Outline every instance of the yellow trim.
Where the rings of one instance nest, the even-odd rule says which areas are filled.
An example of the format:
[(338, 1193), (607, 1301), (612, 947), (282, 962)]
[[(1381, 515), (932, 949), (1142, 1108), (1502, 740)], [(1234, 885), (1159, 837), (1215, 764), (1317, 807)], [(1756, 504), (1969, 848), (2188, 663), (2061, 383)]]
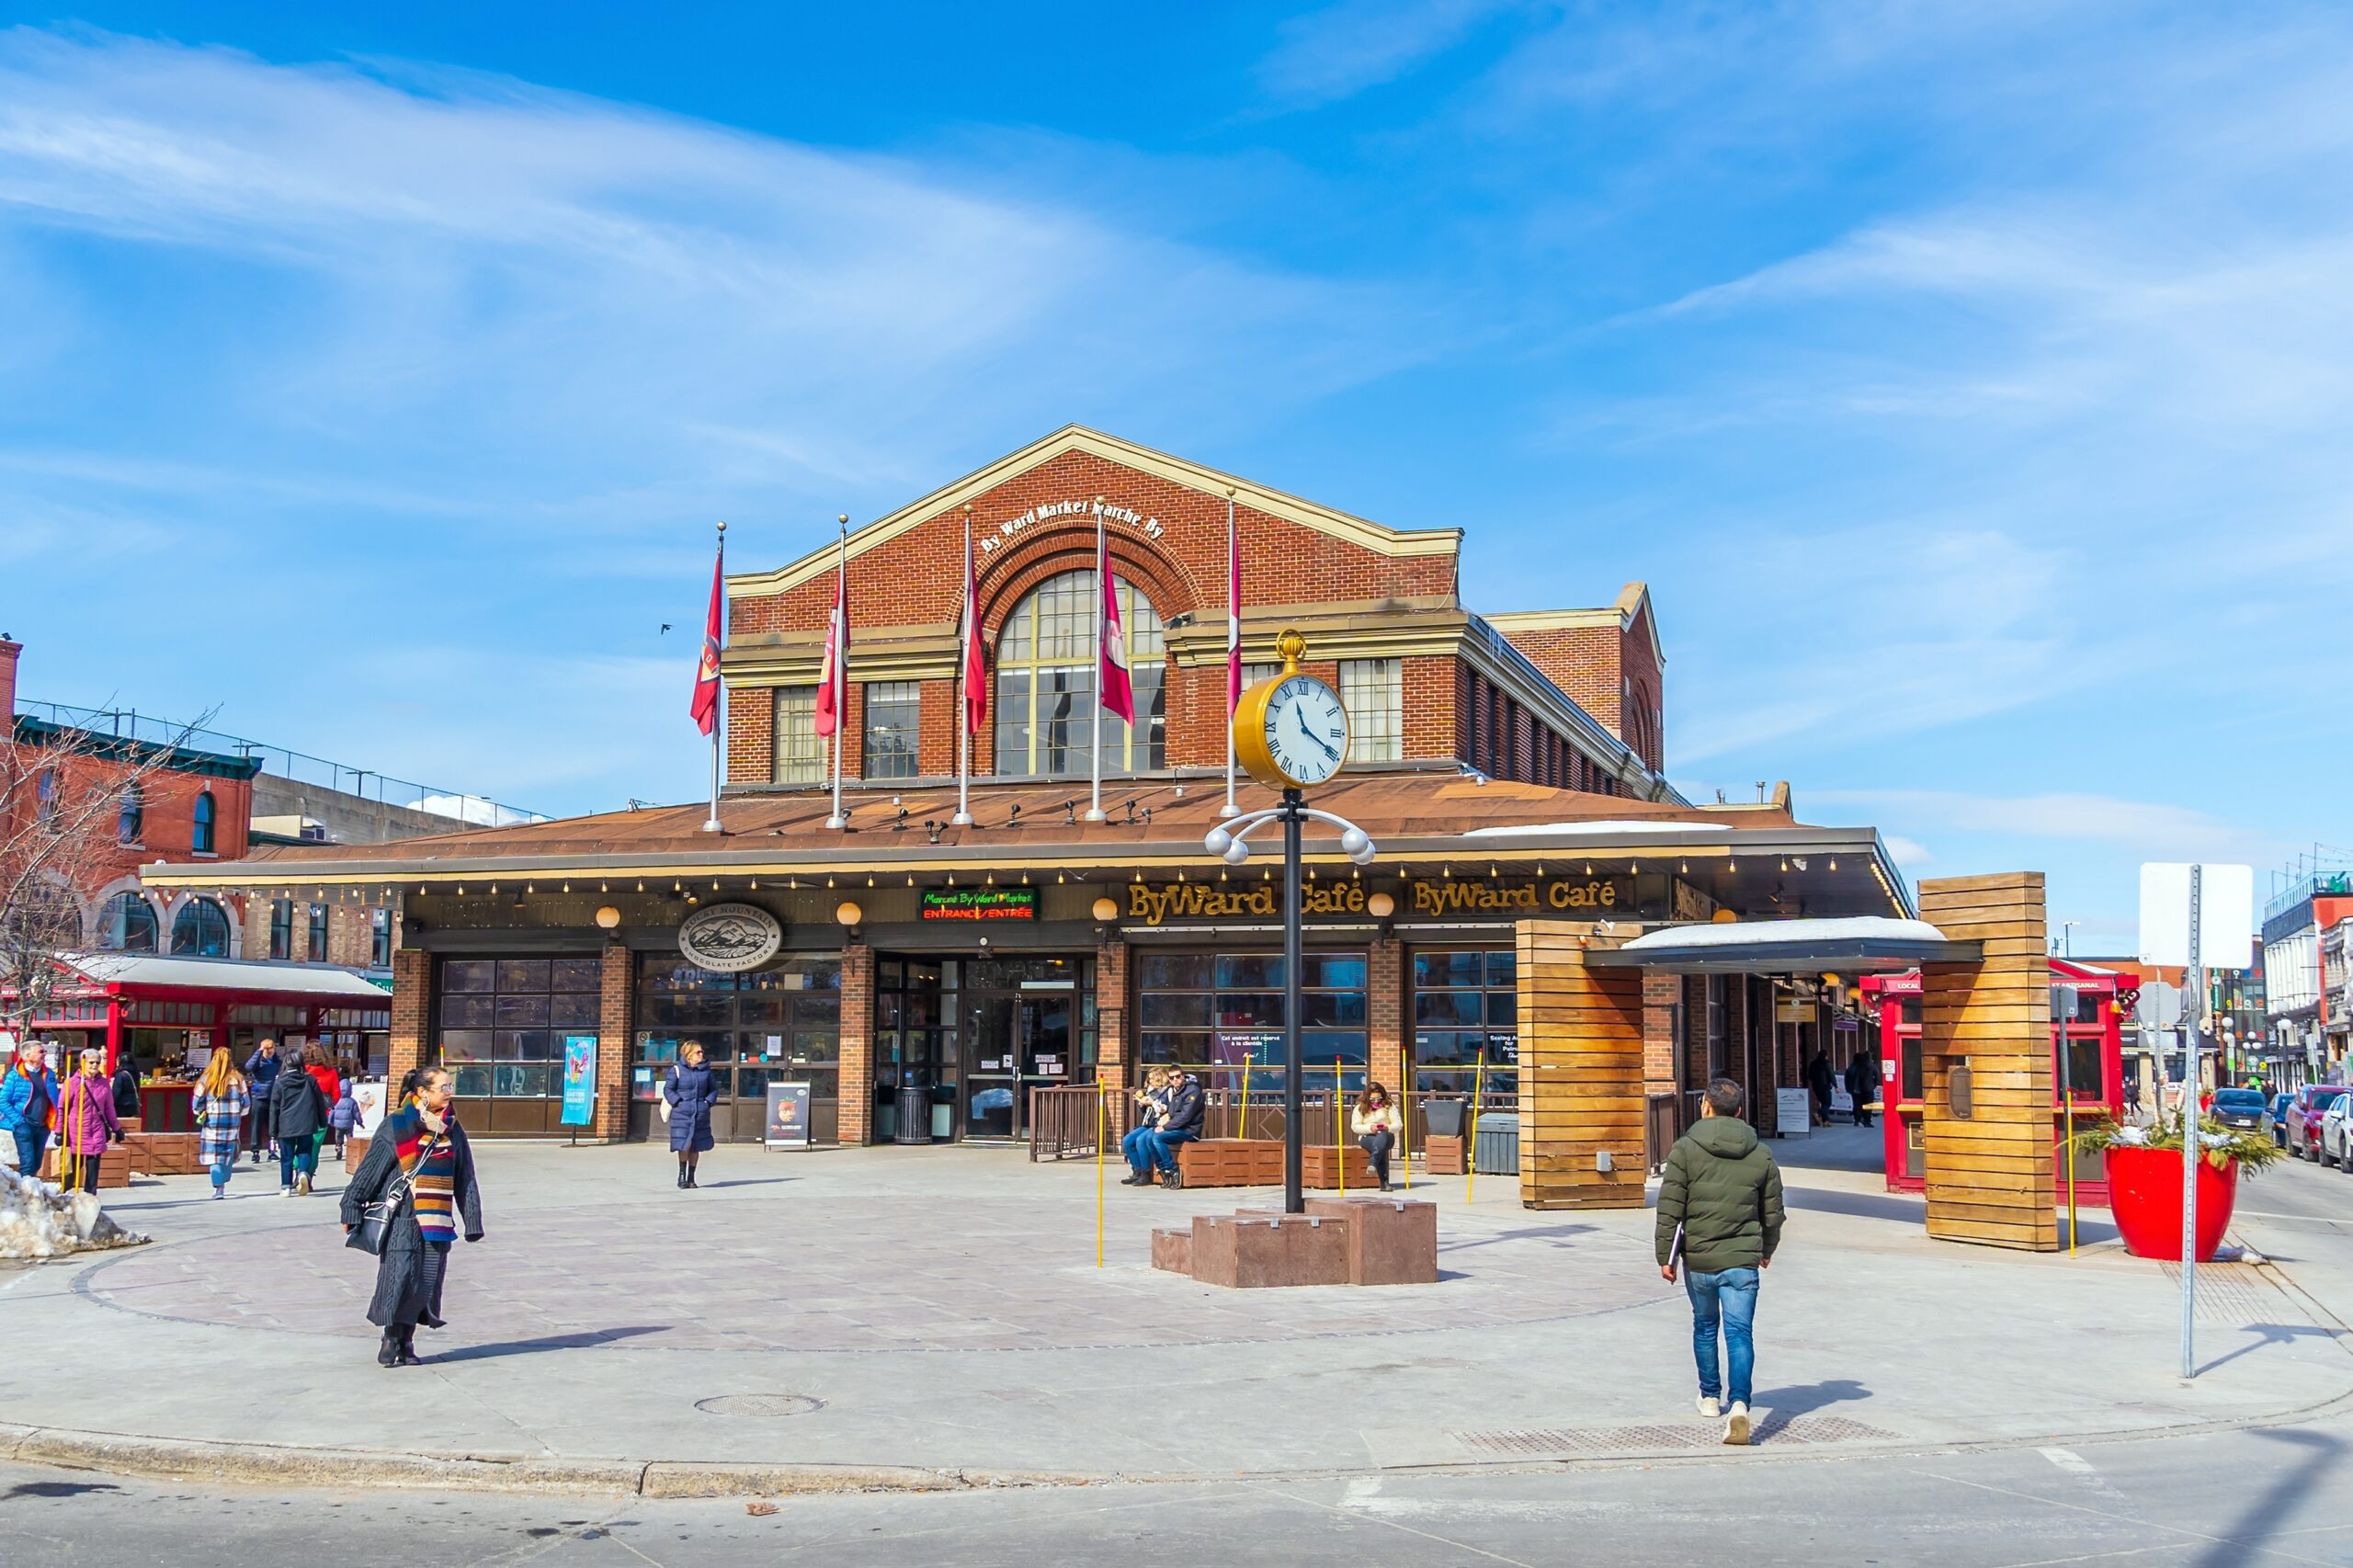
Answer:
[[(1459, 554), (1461, 528), (1399, 529), (1361, 518), (1077, 425), (1070, 425), (851, 533), (847, 554), (857, 557), (1064, 452), (1079, 451), (1204, 493), (1222, 497), (1231, 486), (1238, 504), (1394, 558)], [(766, 573), (731, 574), (726, 581), (729, 599), (760, 597), (787, 591), (824, 575), (838, 561), (837, 545), (830, 543), (780, 568)]]

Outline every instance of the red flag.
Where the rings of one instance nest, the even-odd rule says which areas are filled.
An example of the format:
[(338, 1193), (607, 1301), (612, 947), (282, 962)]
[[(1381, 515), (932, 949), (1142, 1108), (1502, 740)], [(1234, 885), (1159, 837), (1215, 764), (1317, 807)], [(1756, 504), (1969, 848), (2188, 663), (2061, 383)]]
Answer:
[(716, 559), (706, 626), (689, 712), (705, 736), (712, 733), (716, 723), (721, 692), (720, 667), (723, 602), (723, 555)]
[(1099, 654), (1099, 680), (1103, 710), (1116, 714), (1131, 726), (1136, 722), (1127, 653), (1113, 578), (1108, 568), (1108, 547), (1098, 535), (1097, 575), (1102, 596), (1102, 641)]
[(1229, 604), (1229, 631), (1227, 646), (1229, 719), (1237, 711), (1242, 690), (1242, 672), (1239, 599), (1241, 585), (1240, 557), (1232, 515), (1232, 501), (1229, 497), (1228, 600)]
[(848, 641), (846, 597), (846, 546), (841, 562), (837, 569), (836, 594), (826, 634), (820, 684), (815, 697), (814, 733), (822, 738), (834, 735), (837, 728)]
[(966, 577), (963, 611), (965, 631), (961, 676), (965, 732), (977, 736), (984, 728), (988, 709), (988, 677), (984, 648), (977, 610), (976, 577), (972, 557), (968, 517), (966, 524), (965, 554)]

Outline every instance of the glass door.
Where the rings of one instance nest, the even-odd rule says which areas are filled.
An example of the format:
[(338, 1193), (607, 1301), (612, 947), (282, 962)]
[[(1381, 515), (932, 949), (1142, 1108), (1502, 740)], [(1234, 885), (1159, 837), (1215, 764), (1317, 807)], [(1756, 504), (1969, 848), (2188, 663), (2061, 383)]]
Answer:
[(1011, 1140), (1017, 1136), (1018, 1041), (1021, 1024), (1017, 998), (1004, 995), (967, 994), (965, 1010), (967, 1048), (966, 1096), (962, 1137), (972, 1140)]
[(1036, 1088), (1065, 1085), (1081, 1078), (1072, 1056), (1074, 992), (1065, 989), (1026, 992), (1017, 1002), (1017, 1035), (1020, 1080), (1017, 1089), (1017, 1132), (1026, 1137), (1029, 1094)]

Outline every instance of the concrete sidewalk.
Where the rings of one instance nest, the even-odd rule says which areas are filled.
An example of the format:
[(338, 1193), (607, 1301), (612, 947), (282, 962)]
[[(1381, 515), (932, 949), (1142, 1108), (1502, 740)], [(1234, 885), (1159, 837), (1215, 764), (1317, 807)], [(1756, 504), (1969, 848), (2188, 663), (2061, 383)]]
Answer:
[[(374, 1260), (342, 1247), (331, 1195), (281, 1200), (273, 1176), (243, 1166), (231, 1200), (211, 1202), (201, 1176), (140, 1185), (110, 1206), (156, 1245), (0, 1276), (0, 1456), (269, 1479), (555, 1485), (683, 1493), (1357, 1471), (1396, 1468), (1726, 1456), (1693, 1414), (1688, 1309), (1651, 1263), (1650, 1213), (1529, 1213), (1509, 1177), (1417, 1182), (1441, 1206), (1441, 1281), (1430, 1287), (1226, 1292), (1144, 1267), (1149, 1227), (1267, 1199), (1263, 1192), (1106, 1189), (1105, 1267), (1096, 1268), (1094, 1168), (1031, 1165), (1014, 1151), (715, 1152), (700, 1192), (676, 1191), (663, 1150), (479, 1143), (489, 1240), (453, 1256), (446, 1331), (419, 1335), (426, 1368), (384, 1371), (362, 1316)], [(1758, 1312), (1760, 1453), (2059, 1440), (2288, 1417), (2353, 1398), (2353, 1358), (2301, 1298), (2253, 1266), (2204, 1270), (2205, 1375), (2187, 1387), (2177, 1377), (2177, 1288), (2154, 1266), (2124, 1257), (2102, 1224), (2077, 1258), (2029, 1256), (1928, 1242), (1914, 1199), (1888, 1196), (1867, 1172), (1790, 1168), (1790, 1225)], [(1783, 1157), (1837, 1165), (1841, 1131)]]

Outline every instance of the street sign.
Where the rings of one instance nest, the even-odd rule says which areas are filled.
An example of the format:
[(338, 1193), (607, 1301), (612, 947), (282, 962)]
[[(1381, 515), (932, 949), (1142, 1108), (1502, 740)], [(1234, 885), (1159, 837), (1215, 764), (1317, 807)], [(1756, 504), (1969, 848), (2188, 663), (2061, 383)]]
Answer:
[[(2251, 866), (2203, 864), (2199, 915), (2199, 953), (2207, 966), (2231, 970), (2245, 969), (2256, 926)], [(2138, 959), (2145, 963), (2178, 966), (2190, 964), (2191, 864), (2147, 862), (2141, 867)]]

